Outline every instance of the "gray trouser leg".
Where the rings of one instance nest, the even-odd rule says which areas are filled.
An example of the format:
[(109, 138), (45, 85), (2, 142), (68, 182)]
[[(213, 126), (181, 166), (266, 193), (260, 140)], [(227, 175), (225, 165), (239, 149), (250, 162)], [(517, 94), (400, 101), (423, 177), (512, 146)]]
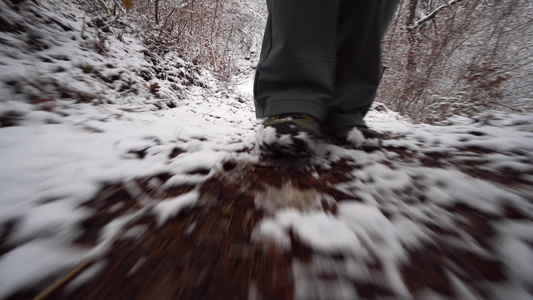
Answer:
[(256, 111), (257, 118), (288, 113), (307, 113), (320, 120), (326, 119), (325, 103), (329, 102), (334, 91), (334, 82), (336, 61), (334, 48), (337, 24), (338, 4), (336, 0), (267, 0), (269, 13), (260, 60), (257, 69), (254, 88)]
[(337, 37), (337, 67), (336, 72), (335, 95), (327, 105), (326, 110), (328, 114), (326, 122), (328, 129), (335, 130), (345, 127), (359, 125), (365, 125), (363, 119), (374, 100), (379, 83), (381, 68), (381, 40), (398, 4), (399, 0), (341, 0), (339, 9), (340, 13)]
[(269, 13), (260, 60), (256, 74), (254, 90), (257, 118), (289, 113), (306, 113), (315, 117), (331, 130), (349, 126), (364, 124), (362, 119), (374, 98), (379, 79), (380, 67), (380, 41), (398, 0), (267, 0)]

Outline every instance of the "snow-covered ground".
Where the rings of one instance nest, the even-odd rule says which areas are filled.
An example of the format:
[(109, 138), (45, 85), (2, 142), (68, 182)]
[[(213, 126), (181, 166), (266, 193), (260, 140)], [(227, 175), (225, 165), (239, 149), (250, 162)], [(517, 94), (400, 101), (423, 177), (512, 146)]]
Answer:
[[(45, 18), (59, 19), (72, 30), (64, 31), (60, 25), (41, 29), (39, 39), (46, 49), (21, 51), (26, 37), (17, 32), (1, 31), (0, 72), (0, 114), (2, 122), (0, 135), (0, 300), (22, 290), (49, 285), (83, 262), (104, 255), (117, 239), (130, 235), (138, 237), (144, 233), (125, 230), (127, 222), (145, 215), (154, 216), (161, 227), (185, 208), (203, 205), (200, 188), (204, 182), (225, 171), (227, 162), (237, 165), (268, 167), (276, 174), (276, 167), (262, 160), (256, 142), (256, 127), (251, 91), (253, 76), (250, 72), (236, 79), (236, 87), (229, 91), (206, 72), (197, 70), (195, 79), (199, 84), (174, 86), (163, 79), (139, 80), (140, 71), (152, 72), (153, 68), (142, 53), (144, 47), (127, 33), (122, 41), (108, 37), (107, 42), (108, 53), (99, 54), (85, 46), (91, 39), (79, 39), (84, 15), (79, 7), (67, 1), (56, 0), (27, 6)], [(380, 104), (368, 115), (368, 122), (373, 128), (386, 134), (383, 150), (366, 153), (320, 142), (315, 157), (302, 169), (319, 180), (340, 162), (349, 167), (346, 179), (330, 183), (331, 188), (346, 196), (341, 200), (318, 189), (294, 187), (294, 177), (278, 186), (258, 183), (264, 187), (253, 194), (256, 210), (264, 211), (264, 218), (254, 226), (249, 243), (268, 246), (273, 242), (280, 253), (290, 253), (296, 241), (315, 252), (307, 261), (292, 259), (294, 298), (346, 299), (365, 298), (358, 283), (372, 285), (389, 291), (380, 298), (533, 299), (533, 115), (488, 114), (476, 120), (456, 117), (446, 126), (414, 125)], [(79, 222), (98, 212), (82, 204), (96, 197), (103, 188), (114, 184), (123, 185), (137, 202), (135, 209), (104, 226), (95, 244), (82, 246), (74, 242), (84, 233)], [(155, 190), (186, 185), (197, 187), (176, 197), (146, 196), (135, 183), (138, 178), (152, 178), (149, 184)], [(168, 77), (186, 73), (186, 63), (170, 54), (161, 61)], [(96, 264), (70, 283), (78, 287), (103, 271)], [(162, 87), (157, 98), (148, 87), (156, 81)], [(2, 12), (10, 12), (9, 20), (20, 18), (1, 1)], [(252, 286), (249, 298), (261, 299), (261, 292), (254, 290)], [(160, 174), (170, 174), (169, 178), (159, 182), (153, 178)], [(86, 28), (86, 35), (95, 35), (94, 29)], [(326, 201), (334, 210), (323, 209)], [(91, 100), (83, 101), (84, 94), (89, 94)], [(62, 88), (68, 95), (60, 96)]]

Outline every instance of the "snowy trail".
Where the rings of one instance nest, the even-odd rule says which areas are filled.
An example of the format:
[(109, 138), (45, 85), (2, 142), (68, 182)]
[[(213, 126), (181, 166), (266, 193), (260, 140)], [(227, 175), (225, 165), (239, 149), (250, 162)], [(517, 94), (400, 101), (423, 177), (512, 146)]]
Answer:
[[(233, 290), (223, 289), (225, 295), (245, 295), (251, 298), (272, 297), (281, 293), (283, 297), (332, 299), (430, 297), (517, 299), (528, 299), (533, 278), (529, 264), (533, 258), (533, 191), (533, 119), (529, 116), (501, 116), (481, 123), (457, 118), (455, 126), (412, 125), (378, 104), (369, 117), (370, 125), (386, 134), (383, 150), (368, 153), (321, 143), (318, 155), (307, 166), (277, 165), (262, 161), (256, 148), (253, 113), (250, 104), (220, 101), (215, 95), (206, 98), (199, 89), (191, 92), (191, 100), (176, 108), (164, 111), (128, 112), (90, 106), (83, 108), (84, 115), (42, 124), (55, 115), (35, 110), (27, 115), (28, 125), (0, 129), (2, 166), (2, 213), (3, 233), (0, 262), (0, 294), (6, 296), (19, 289), (37, 292), (85, 260), (90, 266), (56, 292), (54, 298), (115, 298), (133, 291), (139, 299), (149, 291), (154, 295), (157, 281), (166, 276), (185, 286), (170, 286), (161, 297), (196, 295), (207, 300), (231, 280), (249, 278)], [(134, 278), (148, 281), (137, 288), (127, 284)], [(163, 267), (162, 261), (176, 266), (177, 270)], [(21, 267), (20, 261), (36, 262)]]
[[(29, 2), (20, 16), (0, 2), (6, 21), (21, 25), (21, 32), (0, 31), (0, 37), (5, 43), (0, 50), (0, 260), (0, 299), (23, 299), (41, 296), (47, 299), (312, 299), (533, 299), (533, 115), (492, 113), (475, 120), (456, 117), (445, 126), (414, 125), (378, 103), (368, 115), (368, 124), (385, 135), (382, 150), (368, 153), (320, 143), (315, 157), (309, 162), (274, 163), (262, 159), (256, 145), (256, 126), (251, 96), (253, 78), (247, 70), (233, 89), (220, 85), (206, 72), (195, 69), (172, 53), (162, 57), (145, 57), (145, 48), (127, 32), (121, 40), (108, 36), (108, 54), (100, 55), (87, 45), (100, 34), (95, 28), (86, 27), (86, 39), (79, 39), (84, 12), (69, 0), (52, 0), (35, 5)], [(26, 30), (41, 33), (35, 42), (50, 47), (37, 52), (19, 37)], [(157, 82), (161, 90), (154, 94), (149, 87)], [(29, 24), (28, 15), (44, 21)]]

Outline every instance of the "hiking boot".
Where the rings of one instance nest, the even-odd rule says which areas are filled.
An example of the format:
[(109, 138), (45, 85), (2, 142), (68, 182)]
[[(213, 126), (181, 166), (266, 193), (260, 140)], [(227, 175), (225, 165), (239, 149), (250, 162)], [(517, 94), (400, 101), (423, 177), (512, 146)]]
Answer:
[(353, 126), (349, 127), (343, 128), (335, 132), (330, 136), (333, 142), (340, 145), (349, 147), (354, 149), (363, 150), (367, 152), (377, 150), (381, 148), (381, 140), (383, 136), (382, 134), (376, 131), (372, 130), (365, 126)]
[(315, 145), (315, 139), (320, 133), (318, 122), (312, 117), (306, 114), (286, 114), (269, 117), (263, 123), (263, 128), (259, 133), (259, 141), (260, 149), (264, 150), (267, 154), (286, 156), (307, 156), (312, 155), (313, 151), (311, 146)]

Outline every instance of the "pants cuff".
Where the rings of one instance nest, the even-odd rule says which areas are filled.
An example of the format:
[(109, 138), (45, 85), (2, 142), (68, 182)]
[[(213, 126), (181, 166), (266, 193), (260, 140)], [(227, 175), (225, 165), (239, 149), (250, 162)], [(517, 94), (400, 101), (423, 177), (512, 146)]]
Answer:
[(327, 132), (333, 132), (343, 128), (355, 126), (366, 126), (366, 124), (361, 113), (353, 113), (349, 114), (328, 114), (326, 122), (327, 126), (323, 129)]
[(256, 107), (256, 117), (261, 118), (279, 115), (294, 113), (300, 113), (307, 114), (317, 119), (320, 123), (321, 122), (325, 121), (324, 106), (317, 103), (306, 101), (294, 101), (288, 100), (286, 101), (278, 101), (269, 103), (264, 107)]

